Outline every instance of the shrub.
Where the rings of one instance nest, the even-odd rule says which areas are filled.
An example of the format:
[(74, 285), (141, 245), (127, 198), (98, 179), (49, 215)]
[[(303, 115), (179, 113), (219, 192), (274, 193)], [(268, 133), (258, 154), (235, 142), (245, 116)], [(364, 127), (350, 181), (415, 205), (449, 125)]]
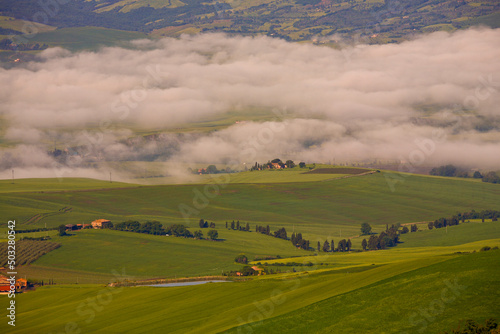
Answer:
[(242, 254), (239, 255), (235, 258), (235, 262), (243, 264), (247, 264), (248, 263), (248, 259), (246, 255)]

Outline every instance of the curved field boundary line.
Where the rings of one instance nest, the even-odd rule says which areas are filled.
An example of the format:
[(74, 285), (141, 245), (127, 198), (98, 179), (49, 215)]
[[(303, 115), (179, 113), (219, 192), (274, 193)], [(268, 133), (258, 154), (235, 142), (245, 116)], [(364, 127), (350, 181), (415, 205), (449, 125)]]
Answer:
[(219, 280), (230, 281), (228, 276), (198, 276), (196, 277), (172, 278), (163, 278), (139, 280), (134, 281), (130, 281), (119, 283), (113, 283), (107, 284), (110, 286), (132, 286), (145, 285), (158, 284), (175, 283), (192, 282), (212, 280)]
[(304, 174), (335, 174), (352, 175), (356, 175), (368, 172), (373, 171), (373, 169), (364, 168), (344, 167), (337, 167), (335, 168), (315, 168), (307, 172), (303, 173)]
[(37, 214), (31, 217), (26, 221), (22, 224), (25, 224), (30, 225), (32, 223), (36, 223), (40, 218), (41, 214)]
[(378, 173), (378, 171), (371, 171), (367, 172), (358, 174), (348, 175), (346, 175), (341, 177), (326, 179), (327, 180), (322, 180), (319, 182), (322, 182), (336, 180), (344, 179), (349, 178), (363, 176)]
[(31, 225), (35, 224), (39, 222), (45, 218), (56, 215), (58, 215), (66, 213), (71, 212), (73, 208), (71, 207), (65, 207), (56, 212), (52, 212), (37, 214), (33, 216), (23, 223), (23, 224), (27, 225)]

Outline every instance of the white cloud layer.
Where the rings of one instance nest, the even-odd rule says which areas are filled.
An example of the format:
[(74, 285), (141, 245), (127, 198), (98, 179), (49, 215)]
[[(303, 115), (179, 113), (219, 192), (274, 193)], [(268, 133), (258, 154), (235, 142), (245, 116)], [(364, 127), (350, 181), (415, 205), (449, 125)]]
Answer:
[[(46, 168), (51, 159), (45, 152), (56, 139), (75, 153), (65, 164), (76, 169), (89, 161), (116, 159), (151, 159), (211, 163), (236, 161), (245, 162), (266, 161), (275, 157), (312, 161), (402, 160), (427, 165), (448, 163), (485, 168), (498, 168), (500, 164), (500, 61), (500, 30), (482, 28), (451, 33), (438, 32), (399, 44), (379, 45), (362, 45), (340, 50), (319, 46), (290, 43), (265, 37), (227, 37), (218, 33), (152, 41), (135, 41), (132, 49), (112, 47), (95, 52), (72, 53), (58, 48), (45, 50), (38, 61), (29, 63), (22, 68), (0, 69), (0, 118), (3, 130), (2, 136), (11, 146), (0, 150), (0, 170), (21, 167), (31, 170)], [(224, 130), (204, 135), (164, 135), (149, 140), (129, 139), (134, 131), (157, 132), (249, 107), (278, 110), (294, 117), (277, 117), (274, 122), (236, 124)]]

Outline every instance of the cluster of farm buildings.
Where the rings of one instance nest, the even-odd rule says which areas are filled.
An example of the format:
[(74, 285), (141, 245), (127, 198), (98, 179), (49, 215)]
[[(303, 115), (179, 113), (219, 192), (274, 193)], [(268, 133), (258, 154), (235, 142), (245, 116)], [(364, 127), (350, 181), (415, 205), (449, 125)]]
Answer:
[[(252, 266), (251, 269), (255, 272), (257, 276), (264, 275), (267, 273), (261, 268), (256, 266)], [(239, 271), (234, 274), (237, 276), (245, 276), (245, 274)]]
[[(0, 294), (5, 294), (10, 292), (11, 290), (11, 284), (6, 277), (0, 275)], [(15, 286), (16, 292), (21, 292), (25, 289), (27, 288), (28, 284), (27, 280), (22, 278), (16, 280)]]
[(96, 229), (100, 229), (107, 228), (111, 223), (111, 221), (106, 219), (98, 219), (88, 224), (69, 224), (65, 225), (67, 231), (70, 231), (84, 229), (89, 229), (91, 228)]

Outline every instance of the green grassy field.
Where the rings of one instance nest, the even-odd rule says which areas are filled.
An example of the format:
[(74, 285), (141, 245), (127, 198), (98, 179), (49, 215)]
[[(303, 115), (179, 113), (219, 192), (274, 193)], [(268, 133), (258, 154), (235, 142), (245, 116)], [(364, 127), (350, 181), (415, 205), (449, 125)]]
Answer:
[[(222, 241), (199, 240), (171, 237), (149, 235), (137, 233), (107, 230), (84, 230), (76, 232), (71, 237), (53, 237), (52, 241), (63, 244), (60, 250), (53, 251), (34, 262), (35, 268), (27, 267), (27, 273), (20, 267), (19, 272), (23, 275), (46, 280), (51, 278), (46, 271), (36, 272), (37, 267), (64, 270), (68, 269), (67, 277), (58, 279), (56, 283), (76, 283), (76, 278), (81, 276), (80, 270), (88, 276), (95, 274), (110, 274), (111, 269), (120, 270), (124, 268), (128, 274), (140, 279), (144, 278), (177, 277), (205, 275), (220, 275), (224, 271), (238, 269), (242, 267), (233, 263), (234, 259), (238, 254), (244, 252), (251, 260), (256, 256), (275, 256), (279, 254), (283, 257), (308, 255), (309, 252), (295, 249), (289, 241), (274, 238), (253, 232), (234, 231), (218, 228), (219, 237)], [(209, 229), (203, 229), (205, 237)], [(72, 274), (73, 270), (80, 271)]]
[[(0, 27), (2, 28), (14, 30), (20, 32), (25, 33), (27, 29), (33, 29), (31, 25), (33, 25), (37, 30), (37, 32), (45, 32), (52, 31), (56, 29), (56, 27), (51, 26), (43, 24), (36, 22), (32, 22), (13, 18), (13, 17), (4, 16), (0, 16)], [(30, 26), (27, 27), (28, 23)]]
[[(188, 225), (192, 231), (197, 230), (200, 217), (215, 222), (222, 242), (170, 238), (115, 231), (78, 231), (71, 237), (58, 237), (52, 232), (53, 241), (62, 243), (63, 247), (39, 259), (23, 273), (37, 279), (47, 279), (48, 268), (55, 268), (59, 274), (67, 270), (67, 278), (59, 282), (73, 283), (81, 276), (89, 277), (81, 282), (101, 282), (101, 275), (109, 274), (108, 262), (127, 269), (136, 277), (164, 277), (215, 274), (236, 268), (231, 261), (243, 250), (252, 260), (255, 255), (305, 256), (313, 253), (295, 250), (289, 242), (251, 232), (225, 230), (225, 221), (239, 220), (244, 223), (250, 222), (251, 231), (255, 231), (255, 225), (271, 225), (271, 232), (285, 226), (290, 237), (293, 231), (301, 232), (314, 248), (318, 241), (332, 240), (336, 243), (343, 238), (352, 238), (353, 248), (359, 249), (363, 237), (358, 237), (361, 222), (369, 222), (376, 233), (384, 230), (386, 224), (432, 220), (472, 209), (478, 210), (495, 208), (500, 190), (497, 185), (434, 177), (410, 176), (392, 192), (382, 173), (316, 182), (258, 183), (258, 177), (271, 181), (279, 179), (283, 175), (292, 175), (289, 180), (306, 176), (334, 176), (327, 174), (303, 174), (298, 170), (249, 172), (232, 175), (228, 184), (219, 184), (219, 194), (215, 196), (213, 186), (205, 184), (154, 186), (145, 186), (80, 179), (48, 180), (16, 180), (15, 185), (5, 181), (1, 182), (0, 195), (2, 209), (8, 219), (16, 219), (18, 229), (48, 226), (71, 223), (86, 223), (99, 218), (106, 218), (116, 222), (132, 219), (143, 221), (154, 218), (164, 224), (179, 223)], [(490, 222), (485, 224), (469, 223), (443, 229), (428, 231), (424, 223), (420, 227), (423, 231), (403, 235), (396, 252), (403, 252), (404, 248), (431, 246), (448, 246), (486, 239), (500, 238), (498, 224)], [(186, 220), (180, 213), (179, 204), (198, 211)], [(336, 257), (323, 261), (335, 267), (340, 263)], [(45, 232), (35, 232), (25, 236), (39, 236)], [(43, 193), (34, 189), (47, 189)], [(3, 238), (6, 229), (2, 226)]]
[[(141, 220), (155, 219), (165, 224), (182, 223), (195, 228), (200, 217), (221, 224), (232, 219), (250, 223), (253, 231), (256, 225), (270, 225), (272, 230), (285, 226), (291, 235), (292, 230), (303, 233), (304, 237), (315, 241), (327, 238), (353, 237), (359, 235), (360, 222), (369, 222), (376, 232), (384, 229), (386, 224), (428, 221), (473, 209), (477, 211), (496, 208), (500, 197), (500, 186), (493, 184), (414, 175), (406, 178), (392, 189), (388, 185), (385, 172), (363, 176), (319, 182), (259, 183), (246, 184), (226, 183), (226, 178), (220, 175), (217, 187), (203, 184), (151, 186), (142, 186), (101, 182), (96, 182), (94, 190), (85, 188), (85, 180), (64, 179), (60, 184), (56, 181), (46, 181), (55, 191), (29, 191), (30, 187), (44, 189), (43, 181), (19, 181), (20, 184), (11, 185), (7, 180), (0, 183), (0, 207), (6, 219), (16, 219), (19, 228), (50, 227), (61, 224), (89, 222), (99, 218), (106, 218), (116, 222), (132, 219)], [(58, 212), (63, 207), (72, 207), (70, 212), (47, 217), (35, 222), (29, 220), (37, 214)], [(263, 171), (231, 176), (231, 181), (249, 174), (253, 177), (271, 175), (284, 175), (278, 171), (270, 172)], [(180, 212), (179, 205), (183, 205), (184, 215)], [(68, 190), (79, 186), (81, 191)], [(0, 223), (0, 227), (6, 225), (5, 221)], [(109, 189), (113, 186), (125, 188)]]
[[(237, 330), (231, 330), (226, 333), (238, 333), (249, 328), (255, 333), (335, 333), (339, 332), (356, 333), (436, 333), (458, 327), (467, 319), (473, 319), (482, 322), (491, 317), (497, 317), (500, 312), (498, 289), (500, 288), (500, 268), (497, 264), (500, 260), (500, 251), (495, 251), (472, 254), (448, 259), (448, 260), (410, 271), (396, 274), (387, 279), (382, 279), (374, 283), (368, 282), (365, 286), (334, 296), (292, 312), (257, 323), (247, 325)], [(349, 274), (352, 278), (356, 280), (356, 274)]]
[[(137, 279), (166, 278), (203, 275), (218, 275), (225, 271), (236, 270), (242, 267), (233, 263), (234, 258), (243, 251), (251, 261), (256, 257), (280, 255), (284, 259), (272, 260), (260, 260), (255, 262), (303, 262), (322, 263), (321, 269), (327, 268), (348, 268), (368, 265), (379, 265), (446, 254), (453, 252), (467, 252), (479, 249), (484, 246), (500, 246), (500, 226), (498, 222), (487, 222), (483, 223), (468, 223), (450, 227), (447, 234), (443, 228), (406, 234), (401, 237), (402, 243), (390, 250), (349, 254), (343, 253), (328, 253), (318, 252), (319, 256), (310, 256), (317, 253), (294, 249), (290, 242), (256, 233), (227, 230), (222, 226), (218, 229), (220, 242), (149, 235), (109, 230), (86, 230), (75, 232), (71, 237), (56, 237), (52, 231), (52, 241), (62, 243), (62, 247), (42, 257), (32, 265), (20, 267), (17, 271), (23, 276), (46, 281), (52, 279), (57, 283), (102, 283), (109, 282), (110, 270), (109, 264), (113, 263), (113, 269), (124, 269)], [(353, 240), (355, 248), (360, 249), (359, 241)], [(40, 235), (46, 232), (36, 232), (25, 235)], [(281, 267), (283, 271), (293, 268)], [(202, 231), (206, 234), (207, 229)]]
[(137, 187), (138, 185), (129, 184), (120, 182), (113, 182), (84, 178), (75, 178), (71, 179), (65, 178), (57, 179), (22, 179), (11, 181), (13, 180), (0, 180), (0, 193), (35, 192), (39, 193), (59, 191), (60, 192), (71, 192), (85, 190), (106, 189), (130, 187)]
[[(197, 231), (200, 217), (216, 223), (220, 241), (197, 240), (106, 230), (81, 230), (68, 237), (58, 237), (51, 231), (52, 241), (62, 243), (61, 247), (43, 256), (29, 266), (18, 268), (19, 276), (28, 278), (67, 284), (39, 288), (34, 292), (18, 295), (18, 325), (12, 333), (62, 331), (68, 322), (86, 332), (107, 333), (142, 332), (201, 333), (233, 332), (278, 333), (284, 328), (297, 333), (335, 332), (341, 327), (346, 332), (389, 333), (414, 332), (424, 326), (431, 332), (453, 328), (467, 316), (480, 320), (498, 313), (498, 305), (494, 302), (498, 289), (498, 251), (471, 253), (485, 246), (500, 247), (500, 223), (490, 221), (465, 223), (445, 229), (427, 230), (424, 224), (419, 225), (422, 230), (404, 235), (396, 248), (380, 251), (326, 254), (295, 249), (290, 242), (251, 232), (225, 230), (225, 221), (238, 220), (249, 223), (253, 232), (256, 224), (271, 225), (272, 231), (285, 226), (290, 237), (292, 231), (300, 232), (314, 245), (319, 241), (352, 237), (353, 248), (359, 249), (362, 238), (358, 236), (361, 222), (369, 222), (376, 233), (385, 230), (385, 224), (429, 221), (470, 210), (497, 209), (500, 192), (498, 185), (466, 180), (412, 175), (389, 187), (386, 173), (325, 180), (304, 180), (303, 176), (326, 177), (338, 176), (329, 174), (302, 174), (297, 170), (251, 172), (231, 175), (229, 180), (209, 184), (205, 178), (200, 184), (149, 186), (78, 179), (48, 180), (16, 180), (15, 184), (0, 182), (0, 204), (8, 219), (17, 219), (19, 229), (90, 221), (99, 218), (107, 218), (113, 221), (156, 219), (165, 224), (182, 223)], [(120, 280), (115, 274), (120, 273), (131, 279), (219, 275), (224, 271), (242, 268), (232, 261), (242, 251), (252, 260), (256, 256), (281, 255), (282, 259), (259, 262), (312, 262), (314, 267), (279, 267), (284, 273), (261, 276), (250, 281), (169, 288), (140, 287), (108, 288), (103, 284)], [(419, 315), (420, 310), (432, 305), (446, 287), (445, 279), (454, 282), (455, 278), (462, 284), (472, 288), (463, 290), (455, 303), (445, 303), (441, 316), (434, 316), (432, 321)], [(186, 220), (179, 211), (179, 204), (197, 210)], [(391, 325), (380, 332), (380, 318)], [(35, 214), (46, 214), (43, 219), (30, 220)], [(419, 295), (418, 303), (410, 302), (417, 291)], [(91, 306), (87, 305), (94, 297), (98, 304)], [(36, 236), (43, 231), (25, 235)]]
[[(500, 273), (500, 267), (492, 265), (500, 260), (500, 251), (492, 251), (464, 255), (440, 256), (389, 264), (372, 268), (368, 267), (348, 273), (342, 270), (333, 270), (318, 272), (305, 272), (238, 283), (219, 283), (185, 287), (161, 288), (150, 287), (110, 288), (103, 286), (46, 286), (34, 292), (17, 296), (17, 326), (8, 331), (12, 333), (63, 331), (66, 325), (85, 332), (106, 333), (132, 332), (137, 333), (214, 333), (226, 331), (230, 333), (252, 332), (257, 333), (316, 333), (333, 332), (400, 333), (405, 331), (412, 333), (422, 328), (433, 333), (446, 329), (455, 328), (460, 320), (470, 318), (480, 320), (497, 315), (500, 309), (497, 303)], [(420, 314), (421, 310), (430, 312), (429, 319)], [(0, 328), (5, 328), (6, 323), (2, 322)], [(238, 332), (237, 326), (243, 326)]]
[(454, 246), (469, 242), (491, 239), (496, 238), (500, 238), (500, 224), (498, 221), (494, 222), (487, 220), (483, 223), (479, 222), (462, 223), (456, 226), (450, 226), (447, 228), (434, 229), (430, 230), (425, 226), (420, 227), (421, 230), (416, 233), (409, 233), (404, 235), (400, 238), (402, 242), (398, 247), (406, 248), (407, 247), (445, 246)]
[[(305, 263), (309, 262), (321, 264), (321, 268), (326, 265), (327, 271), (330, 267), (343, 270), (347, 272), (357, 267), (369, 265), (378, 266), (382, 265), (400, 263), (411, 260), (423, 260), (438, 256), (448, 255), (453, 253), (472, 252), (480, 250), (483, 246), (496, 247), (500, 247), (500, 238), (477, 241), (453, 246), (434, 246), (407, 248), (401, 248), (397, 247), (389, 249), (383, 250), (362, 252), (325, 254), (321, 252), (317, 255), (302, 257), (298, 260)], [(264, 261), (270, 264), (277, 262), (300, 262), (295, 259), (281, 259), (279, 260), (274, 260)]]
[[(229, 183), (285, 183), (308, 182), (324, 181), (347, 176), (347, 174), (308, 174), (306, 169), (295, 168), (290, 170), (274, 170), (252, 171), (230, 174), (226, 177)], [(209, 181), (209, 183), (215, 183)]]
[(46, 43), (52, 46), (60, 46), (73, 51), (84, 50), (95, 50), (102, 46), (109, 46), (120, 45), (127, 41), (137, 39), (146, 38), (146, 35), (142, 33), (118, 30), (96, 27), (78, 27), (74, 28), (65, 28), (52, 31), (39, 33), (29, 41), (33, 43)]

